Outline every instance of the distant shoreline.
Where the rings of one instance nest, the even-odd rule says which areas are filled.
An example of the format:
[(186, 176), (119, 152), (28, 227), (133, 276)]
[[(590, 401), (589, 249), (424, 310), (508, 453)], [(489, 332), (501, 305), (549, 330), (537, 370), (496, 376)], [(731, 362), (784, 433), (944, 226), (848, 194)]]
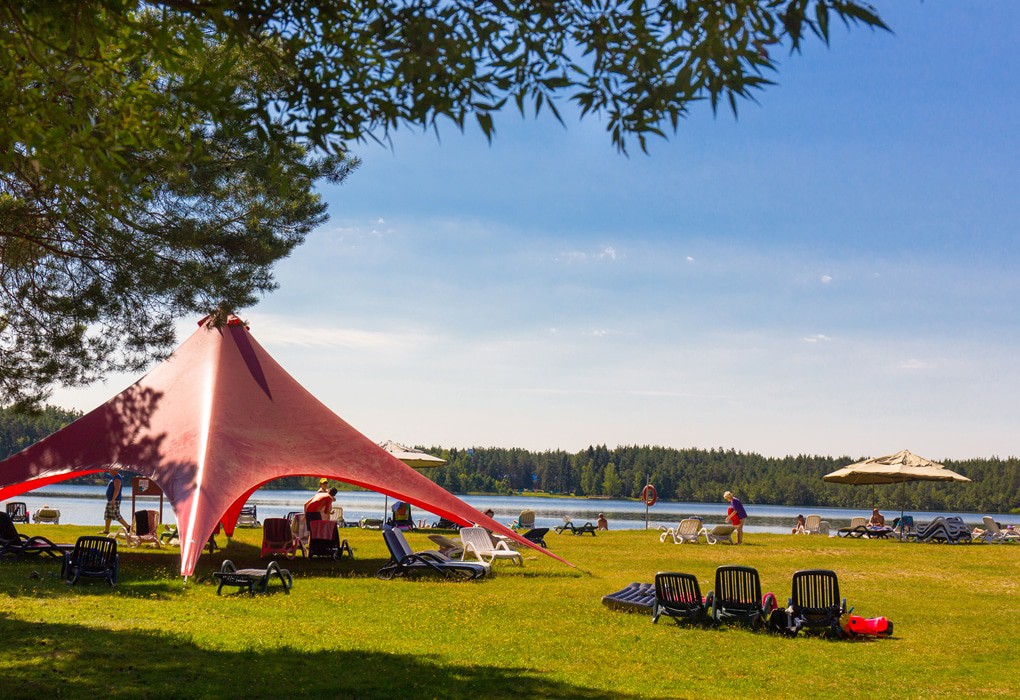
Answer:
[[(592, 497), (536, 491), (508, 493), (468, 492), (453, 493), (458, 497), (479, 499), (494, 498), (566, 500), (579, 504), (591, 503), (593, 509), (597, 509), (596, 504), (603, 502), (614, 502), (633, 503), (637, 509), (645, 509), (641, 499), (626, 497)], [(52, 483), (22, 495), (28, 496), (81, 499), (102, 497), (106, 485), (93, 483), (74, 483), (66, 482)], [(755, 515), (753, 508), (770, 508), (774, 506), (801, 511), (805, 514), (820, 510), (854, 511), (863, 509), (848, 506), (820, 504), (787, 506), (780, 504), (763, 504), (751, 502), (745, 504), (751, 511), (751, 517)], [(679, 505), (705, 506), (723, 508), (726, 504), (721, 501), (708, 501), (659, 499), (656, 506), (650, 507), (651, 517), (657, 517), (657, 511)], [(1003, 512), (983, 511), (979, 509), (961, 509), (957, 511), (929, 510), (909, 506), (906, 511), (916, 514), (954, 512), (995, 515), (1020, 515), (1020, 507)], [(301, 493), (304, 489), (282, 488), (268, 488), (264, 486), (258, 490), (270, 493)], [(885, 513), (899, 513), (899, 504), (890, 503), (879, 508)], [(344, 490), (339, 493), (354, 493), (375, 494), (372, 490), (357, 487)], [(95, 489), (92, 493), (77, 491), (83, 487)], [(125, 497), (130, 499), (130, 491), (125, 491)], [(19, 496), (7, 500), (19, 500)]]

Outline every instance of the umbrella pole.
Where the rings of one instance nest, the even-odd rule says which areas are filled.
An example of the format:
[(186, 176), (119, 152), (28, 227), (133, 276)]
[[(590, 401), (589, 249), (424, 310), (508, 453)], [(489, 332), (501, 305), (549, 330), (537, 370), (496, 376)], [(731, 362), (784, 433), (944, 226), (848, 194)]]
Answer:
[[(649, 524), (649, 506), (646, 499), (642, 498), (642, 500), (645, 500), (645, 528), (647, 531)], [(646, 488), (650, 483), (649, 478), (646, 473)]]
[(900, 530), (901, 540), (906, 540), (905, 533), (906, 530), (904, 521), (905, 499), (905, 480), (901, 484), (901, 507)]

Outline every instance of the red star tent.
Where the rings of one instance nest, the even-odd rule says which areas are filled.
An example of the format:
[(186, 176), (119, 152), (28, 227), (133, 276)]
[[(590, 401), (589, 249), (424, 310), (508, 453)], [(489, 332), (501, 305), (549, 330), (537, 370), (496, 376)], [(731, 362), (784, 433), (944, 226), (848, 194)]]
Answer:
[(191, 576), (204, 544), (221, 521), (227, 534), (232, 535), (240, 510), (253, 492), (268, 481), (285, 476), (322, 476), (373, 490), (407, 502), (464, 525), (475, 523), (565, 562), (473, 508), (400, 461), (340, 418), (293, 379), (254, 339), (240, 320), (232, 316), (224, 328), (212, 328), (204, 318), (198, 330), (168, 358), (130, 387), (65, 428), (0, 463), (0, 501), (42, 486), (101, 471), (114, 464), (154, 480), (163, 490), (176, 514), (181, 542), (181, 574)]

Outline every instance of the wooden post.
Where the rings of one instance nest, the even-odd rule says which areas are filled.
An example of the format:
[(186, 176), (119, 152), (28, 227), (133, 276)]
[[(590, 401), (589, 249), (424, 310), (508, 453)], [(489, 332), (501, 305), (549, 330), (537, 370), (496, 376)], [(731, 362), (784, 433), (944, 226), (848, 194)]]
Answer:
[(160, 523), (163, 523), (163, 516), (164, 494), (161, 488), (150, 478), (138, 476), (133, 479), (132, 488), (132, 518), (136, 510), (136, 496), (159, 496), (160, 501), (159, 510), (159, 515)]

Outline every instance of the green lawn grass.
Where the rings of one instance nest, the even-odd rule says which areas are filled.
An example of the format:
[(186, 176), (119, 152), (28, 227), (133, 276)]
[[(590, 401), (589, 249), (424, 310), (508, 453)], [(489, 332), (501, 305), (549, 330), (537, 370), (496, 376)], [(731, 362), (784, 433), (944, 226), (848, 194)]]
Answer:
[[(591, 536), (548, 535), (550, 548), (578, 566), (574, 570), (538, 553), (528, 553), (523, 568), (500, 562), (495, 577), (465, 584), (428, 579), (379, 581), (373, 575), (388, 557), (379, 531), (345, 530), (356, 554), (354, 561), (294, 560), (287, 563), (295, 578), (291, 596), (274, 583), (268, 596), (217, 595), (212, 573), (226, 557), (241, 566), (259, 563), (260, 530), (240, 530), (225, 550), (201, 558), (196, 575), (185, 586), (178, 574), (178, 549), (121, 548), (120, 583), (112, 589), (99, 580), (68, 587), (58, 578), (59, 563), (6, 561), (0, 564), (0, 694), (4, 698), (87, 697), (234, 697), (469, 698), (534, 697), (574, 698), (783, 697), (1015, 697), (1020, 683), (1020, 545), (925, 545), (815, 537), (752, 534), (741, 547), (660, 544), (656, 532), (617, 531)], [(715, 568), (722, 564), (750, 565), (760, 570), (764, 591), (773, 591), (785, 604), (794, 570), (829, 567), (839, 573), (842, 595), (865, 617), (885, 615), (895, 622), (895, 638), (836, 641), (804, 637), (791, 639), (734, 628), (710, 629), (680, 627), (665, 619), (653, 627), (648, 616), (609, 611), (599, 598), (634, 581), (652, 581), (657, 570), (695, 573), (705, 591), (712, 587)], [(70, 526), (21, 526), (21, 530), (66, 542), (96, 529)], [(431, 545), (423, 534), (410, 534), (411, 545), (421, 550)]]

